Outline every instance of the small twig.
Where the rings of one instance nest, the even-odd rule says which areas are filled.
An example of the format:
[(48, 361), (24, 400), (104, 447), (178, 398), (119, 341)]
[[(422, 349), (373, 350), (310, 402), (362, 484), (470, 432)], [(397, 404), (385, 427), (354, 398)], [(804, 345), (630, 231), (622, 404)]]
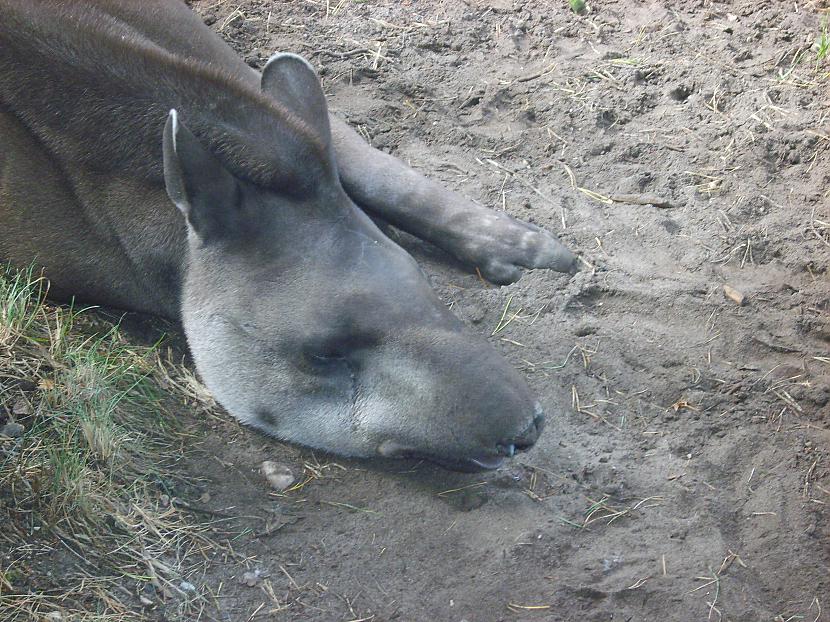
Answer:
[(608, 198), (617, 203), (624, 203), (636, 205), (651, 205), (658, 208), (667, 209), (677, 208), (678, 206), (665, 199), (652, 195), (620, 194), (611, 194)]
[(515, 80), (517, 82), (528, 82), (539, 78), (555, 70), (556, 64), (554, 63), (542, 70), (535, 73), (520, 77)]

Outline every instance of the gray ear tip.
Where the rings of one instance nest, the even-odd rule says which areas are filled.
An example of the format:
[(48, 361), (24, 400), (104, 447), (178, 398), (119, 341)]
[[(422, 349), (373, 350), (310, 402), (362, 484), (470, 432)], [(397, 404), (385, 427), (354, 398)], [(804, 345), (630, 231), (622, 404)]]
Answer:
[(288, 61), (291, 62), (299, 62), (316, 74), (316, 70), (306, 58), (297, 54), (288, 52), (277, 52), (271, 56), (263, 69), (263, 73), (267, 72), (269, 68)]

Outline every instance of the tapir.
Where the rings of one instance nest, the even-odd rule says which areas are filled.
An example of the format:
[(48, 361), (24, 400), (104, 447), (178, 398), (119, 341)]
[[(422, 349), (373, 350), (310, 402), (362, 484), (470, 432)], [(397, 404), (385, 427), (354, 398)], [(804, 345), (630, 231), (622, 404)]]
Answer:
[(542, 409), (523, 379), (485, 339), (467, 330), (434, 293), (415, 260), (375, 225), (377, 218), (440, 247), (495, 284), (513, 283), (527, 267), (573, 272), (577, 257), (547, 231), (478, 205), (428, 179), (391, 156), (374, 149), (344, 123), (329, 114), (319, 79), (309, 62), (292, 53), (278, 53), (258, 72), (247, 65), (179, 0), (0, 0), (0, 262), (44, 270), (52, 296), (159, 315), (181, 322), (198, 372), (218, 401), (236, 418), (278, 439), (347, 456), (420, 458), (459, 470), (491, 469), (535, 443), (545, 421)]

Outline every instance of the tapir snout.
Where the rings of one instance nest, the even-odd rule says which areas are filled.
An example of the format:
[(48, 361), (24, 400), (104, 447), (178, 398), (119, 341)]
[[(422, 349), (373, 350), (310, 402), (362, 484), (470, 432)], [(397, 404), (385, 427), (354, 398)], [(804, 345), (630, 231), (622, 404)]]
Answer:
[[(534, 445), (544, 418), (527, 385), (486, 340), (470, 333), (433, 292), (413, 258), (382, 234), (337, 186), (294, 201), (241, 181), (228, 179), (228, 200), (244, 200), (238, 211), (257, 220), (256, 234), (243, 227), (245, 244), (223, 241), (206, 243), (193, 234), (182, 312), (188, 339), (199, 370), (219, 401), (243, 421), (279, 438), (351, 456), (419, 457), (459, 470), (495, 469), (505, 458)], [(180, 157), (199, 144), (179, 124), (176, 145)], [(217, 161), (217, 169), (201, 173), (216, 182), (223, 174)], [(200, 165), (210, 161), (209, 154), (201, 154)], [(177, 122), (167, 123), (171, 136)], [(202, 223), (209, 231), (219, 228)]]

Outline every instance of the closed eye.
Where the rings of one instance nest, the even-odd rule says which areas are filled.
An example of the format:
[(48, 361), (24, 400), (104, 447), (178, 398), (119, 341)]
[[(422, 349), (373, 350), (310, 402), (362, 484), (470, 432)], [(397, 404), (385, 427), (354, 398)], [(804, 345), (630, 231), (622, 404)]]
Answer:
[(309, 357), (321, 360), (339, 360), (352, 359), (355, 353), (376, 346), (379, 341), (373, 336), (367, 336), (352, 334), (338, 336), (332, 336), (317, 340), (312, 340), (303, 345), (303, 352)]
[(331, 355), (313, 354), (307, 353), (306, 356), (314, 361), (318, 362), (322, 364), (329, 363), (333, 363), (346, 360), (345, 356)]
[(298, 358), (298, 366), (302, 371), (316, 375), (330, 376), (339, 374), (347, 371), (352, 374), (352, 370), (347, 359), (342, 356), (332, 356), (307, 352), (303, 352)]

